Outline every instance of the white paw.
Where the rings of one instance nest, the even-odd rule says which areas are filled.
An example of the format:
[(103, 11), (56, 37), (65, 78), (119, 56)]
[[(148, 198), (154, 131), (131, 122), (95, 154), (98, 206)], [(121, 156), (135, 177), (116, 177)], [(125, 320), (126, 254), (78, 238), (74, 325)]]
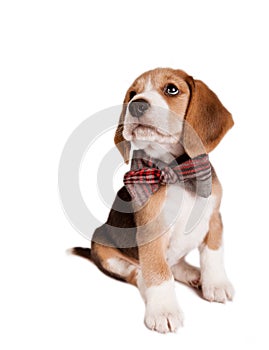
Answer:
[(174, 281), (172, 280), (164, 282), (158, 286), (154, 286), (147, 288), (146, 293), (146, 303), (145, 324), (149, 329), (157, 331), (161, 333), (174, 332), (183, 325), (183, 314), (179, 307), (177, 303), (176, 297), (174, 289)]
[(154, 307), (153, 305), (149, 306), (148, 304), (146, 311), (145, 318), (145, 323), (148, 328), (156, 331), (161, 333), (176, 332), (178, 328), (183, 327), (183, 314), (181, 310), (176, 306), (175, 308), (171, 309), (165, 305), (161, 306)]
[(234, 295), (234, 289), (232, 285), (229, 281), (230, 280), (223, 280), (223, 281), (215, 283), (210, 282), (202, 283), (202, 287), (203, 297), (207, 300), (212, 302), (213, 301), (217, 302), (224, 303), (228, 300), (232, 300)]

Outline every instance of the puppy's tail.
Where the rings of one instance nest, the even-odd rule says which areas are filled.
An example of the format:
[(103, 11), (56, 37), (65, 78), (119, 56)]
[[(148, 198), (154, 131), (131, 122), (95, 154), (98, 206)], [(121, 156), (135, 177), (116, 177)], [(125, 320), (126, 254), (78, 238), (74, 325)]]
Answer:
[(91, 254), (91, 249), (89, 248), (76, 247), (69, 249), (67, 252), (70, 254), (74, 255), (79, 256), (86, 259), (91, 261), (92, 262), (93, 262)]

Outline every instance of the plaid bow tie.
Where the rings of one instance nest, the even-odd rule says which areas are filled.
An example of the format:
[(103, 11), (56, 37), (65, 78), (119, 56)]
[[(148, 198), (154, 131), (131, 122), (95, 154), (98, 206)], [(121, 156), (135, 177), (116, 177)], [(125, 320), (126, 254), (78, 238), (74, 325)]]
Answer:
[(206, 198), (211, 194), (212, 186), (211, 169), (211, 165), (207, 154), (203, 154), (191, 159), (187, 154), (182, 155), (169, 164), (167, 164), (161, 161), (148, 157), (143, 150), (134, 151), (131, 167), (131, 170), (124, 175), (124, 183), (133, 200), (140, 206), (144, 205), (151, 195), (152, 195), (159, 189), (161, 185), (170, 184), (174, 184), (178, 182), (185, 185), (186, 189), (196, 193), (200, 196)]

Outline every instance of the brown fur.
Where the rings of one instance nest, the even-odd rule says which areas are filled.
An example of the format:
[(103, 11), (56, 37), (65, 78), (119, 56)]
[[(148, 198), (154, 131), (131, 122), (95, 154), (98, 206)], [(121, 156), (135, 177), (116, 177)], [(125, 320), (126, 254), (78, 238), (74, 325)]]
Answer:
[(161, 212), (162, 210), (166, 194), (166, 186), (161, 186), (159, 190), (152, 195), (144, 207), (140, 210), (139, 210), (134, 214), (135, 218), (136, 225), (139, 229), (137, 233), (137, 240), (138, 246), (141, 246), (148, 242), (153, 240), (159, 237), (159, 232), (164, 232), (165, 228)]
[(170, 279), (172, 275), (169, 267), (166, 261), (165, 253), (168, 241), (167, 239), (168, 233), (162, 234), (166, 229), (161, 213), (166, 193), (166, 187), (162, 186), (159, 191), (154, 194), (149, 200), (143, 209), (139, 211), (135, 214), (135, 218), (137, 227), (137, 237), (139, 256), (139, 260), (145, 284), (147, 287), (160, 284), (164, 281)]
[(215, 209), (210, 219), (209, 226), (209, 230), (207, 234), (204, 239), (204, 243), (212, 250), (216, 250), (221, 246), (222, 242), (223, 225), (222, 224), (221, 215), (219, 211), (222, 195), (222, 188), (214, 170), (213, 168), (212, 175), (212, 192), (216, 199)]
[[(215, 94), (201, 81), (188, 77), (187, 81), (191, 91), (191, 98), (186, 117), (187, 122), (198, 135), (207, 153), (213, 150), (218, 144), (226, 133), (233, 125), (233, 120), (231, 115), (223, 105)], [(190, 131), (190, 127), (184, 132), (183, 143), (185, 149), (190, 156), (194, 156), (197, 155), (196, 145), (193, 140), (197, 140)]]
[(108, 260), (112, 258), (117, 259), (124, 262), (130, 266), (138, 267), (138, 261), (124, 254), (119, 250), (115, 248), (104, 246), (98, 243), (92, 242), (91, 256), (92, 260), (100, 270), (109, 276), (119, 280), (127, 282), (136, 285), (136, 281), (137, 269), (135, 269), (129, 274), (125, 276), (119, 274), (113, 271), (109, 265)]
[(157, 285), (172, 278), (172, 273), (166, 261), (166, 250), (168, 241), (168, 237), (169, 233), (163, 235), (147, 244), (145, 244), (139, 247), (139, 260), (144, 281), (146, 287)]
[(214, 211), (210, 219), (209, 227), (209, 231), (206, 236), (204, 240), (204, 242), (208, 247), (209, 248), (213, 250), (216, 250), (221, 246), (222, 242), (222, 233), (223, 227), (220, 213), (218, 211)]
[(123, 108), (120, 117), (118, 126), (115, 133), (114, 140), (114, 141), (124, 160), (127, 165), (129, 162), (129, 157), (131, 146), (130, 142), (126, 141), (123, 136), (123, 128), (124, 118), (126, 111), (126, 106), (127, 96), (124, 101)]

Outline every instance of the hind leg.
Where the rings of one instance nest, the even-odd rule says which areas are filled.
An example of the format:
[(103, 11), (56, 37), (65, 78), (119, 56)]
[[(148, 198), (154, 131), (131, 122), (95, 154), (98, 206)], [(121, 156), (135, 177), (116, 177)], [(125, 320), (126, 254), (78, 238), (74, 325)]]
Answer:
[(138, 274), (140, 270), (139, 263), (136, 259), (126, 256), (122, 252), (115, 248), (106, 246), (93, 242), (92, 243), (91, 257), (93, 261), (101, 271), (108, 275), (112, 277), (129, 283), (133, 285), (137, 286), (137, 280)]
[(189, 285), (196, 288), (200, 287), (201, 283), (200, 280), (201, 276), (200, 269), (191, 265), (186, 262), (184, 258), (182, 258), (177, 264), (171, 267), (172, 272), (174, 276), (175, 280)]

